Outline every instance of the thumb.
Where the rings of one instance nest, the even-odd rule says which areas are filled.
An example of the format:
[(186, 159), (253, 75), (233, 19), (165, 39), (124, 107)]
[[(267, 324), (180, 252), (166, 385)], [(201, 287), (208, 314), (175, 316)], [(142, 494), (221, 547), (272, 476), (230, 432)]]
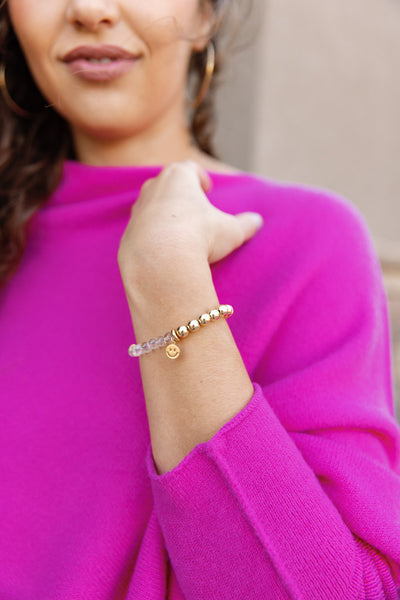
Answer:
[(260, 213), (252, 212), (244, 212), (239, 214), (235, 217), (240, 226), (241, 232), (243, 236), (243, 243), (253, 237), (258, 230), (263, 226), (263, 218)]

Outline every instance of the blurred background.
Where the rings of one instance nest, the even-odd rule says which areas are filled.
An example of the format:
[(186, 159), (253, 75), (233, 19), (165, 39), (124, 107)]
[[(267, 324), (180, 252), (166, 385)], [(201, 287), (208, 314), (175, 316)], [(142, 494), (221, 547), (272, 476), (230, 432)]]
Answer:
[[(309, 184), (336, 191), (357, 206), (367, 221), (381, 261), (390, 305), (397, 413), (400, 418), (400, 77), (400, 2), (395, 0), (258, 0), (253, 0), (251, 14), (244, 19), (239, 32), (238, 44), (244, 47), (232, 54), (221, 85), (218, 116), (217, 150), (223, 160), (241, 168), (275, 179)], [(248, 0), (241, 0), (244, 6), (249, 5)]]

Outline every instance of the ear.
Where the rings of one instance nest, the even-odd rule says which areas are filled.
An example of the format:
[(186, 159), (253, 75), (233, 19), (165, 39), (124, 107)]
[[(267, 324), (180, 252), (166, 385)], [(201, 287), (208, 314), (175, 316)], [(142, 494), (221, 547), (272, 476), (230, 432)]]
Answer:
[(216, 17), (214, 9), (211, 0), (199, 0), (199, 19), (198, 34), (193, 44), (193, 52), (201, 52), (207, 45), (212, 35), (213, 29), (215, 25)]

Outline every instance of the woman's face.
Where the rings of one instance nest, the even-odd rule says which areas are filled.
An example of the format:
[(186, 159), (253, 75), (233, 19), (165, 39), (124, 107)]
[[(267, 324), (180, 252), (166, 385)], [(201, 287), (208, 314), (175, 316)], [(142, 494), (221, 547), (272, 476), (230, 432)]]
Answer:
[(35, 81), (47, 100), (71, 125), (72, 129), (106, 139), (111, 139), (159, 128), (166, 119), (181, 119), (184, 112), (186, 79), (189, 59), (192, 52), (201, 50), (206, 44), (212, 18), (210, 4), (197, 0), (9, 0), (9, 13), (15, 31)]

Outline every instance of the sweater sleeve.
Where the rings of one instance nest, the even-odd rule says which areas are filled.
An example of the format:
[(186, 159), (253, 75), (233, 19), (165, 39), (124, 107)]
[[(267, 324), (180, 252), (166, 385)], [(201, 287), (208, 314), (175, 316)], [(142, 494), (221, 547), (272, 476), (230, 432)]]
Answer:
[[(272, 339), (266, 345), (253, 374), (254, 395), (248, 405), (210, 440), (198, 446), (173, 470), (159, 477), (149, 451), (148, 462), (155, 508), (171, 564), (185, 600), (259, 600), (263, 599), (396, 600), (399, 591), (400, 523), (399, 431), (394, 418), (391, 392), (390, 345), (386, 302), (379, 265), (368, 235), (358, 216), (341, 207), (334, 211), (333, 234), (316, 255), (312, 270), (298, 275), (302, 280)], [(265, 295), (269, 293), (266, 274)]]

